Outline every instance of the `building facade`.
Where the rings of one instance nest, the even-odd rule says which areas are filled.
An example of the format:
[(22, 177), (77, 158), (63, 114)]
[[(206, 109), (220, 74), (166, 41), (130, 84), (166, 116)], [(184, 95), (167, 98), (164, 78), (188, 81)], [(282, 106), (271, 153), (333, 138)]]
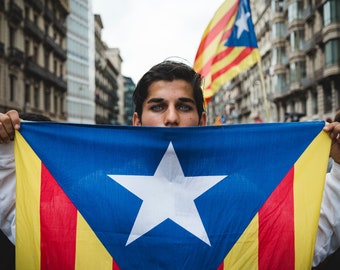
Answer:
[(103, 23), (99, 14), (94, 15), (95, 21), (95, 122), (98, 124), (117, 124), (119, 111), (118, 106), (118, 85), (117, 78), (120, 73), (111, 61), (106, 55), (108, 48), (101, 38), (101, 32), (103, 28)]
[(66, 21), (69, 11), (69, 1), (65, 0), (0, 0), (0, 7), (0, 111), (5, 112), (11, 109), (15, 109), (21, 112), (33, 112), (43, 114), (57, 121), (65, 121), (67, 116), (66, 111), (66, 102), (67, 86), (65, 78), (66, 74)]
[(261, 63), (261, 70), (258, 64), (249, 69), (221, 88), (222, 93), (213, 98), (209, 110), (214, 114), (210, 120), (211, 122), (219, 114), (224, 114), (226, 119), (233, 123), (268, 122), (323, 120), (334, 117), (335, 112), (340, 106), (340, 5), (340, 1), (334, 0), (273, 0), (260, 2), (253, 2), (252, 12), (258, 44), (262, 58)]
[(92, 12), (92, 4), (91, 0), (70, 0), (70, 13), (67, 19), (67, 87), (68, 91), (67, 100), (67, 122), (82, 123), (95, 124), (95, 55), (94, 34), (94, 20)]
[(124, 84), (125, 88), (124, 93), (125, 91), (124, 98), (124, 124), (127, 125), (132, 125), (134, 109), (133, 97), (133, 93), (135, 89), (136, 86), (131, 77), (124, 76)]
[(118, 88), (117, 92), (118, 96), (118, 113), (117, 120), (116, 124), (121, 125), (125, 124), (124, 116), (125, 116), (124, 100), (126, 99), (124, 97), (125, 93), (124, 78), (122, 74), (122, 66), (123, 60), (120, 54), (120, 52), (119, 48), (108, 48), (106, 51), (106, 56), (116, 69), (118, 72), (116, 77)]

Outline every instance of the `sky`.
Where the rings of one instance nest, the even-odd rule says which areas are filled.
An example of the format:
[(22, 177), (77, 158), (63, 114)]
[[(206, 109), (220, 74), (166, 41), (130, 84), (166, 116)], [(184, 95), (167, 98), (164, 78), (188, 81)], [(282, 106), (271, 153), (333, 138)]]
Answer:
[(122, 73), (124, 76), (131, 77), (135, 83), (154, 65), (168, 58), (178, 59), (192, 66), (194, 62), (195, 56), (203, 34), (212, 17), (224, 0), (172, 0), (168, 1), (156, 0), (93, 0), (93, 12), (100, 15), (103, 24), (102, 39), (109, 47), (119, 48), (122, 59)]

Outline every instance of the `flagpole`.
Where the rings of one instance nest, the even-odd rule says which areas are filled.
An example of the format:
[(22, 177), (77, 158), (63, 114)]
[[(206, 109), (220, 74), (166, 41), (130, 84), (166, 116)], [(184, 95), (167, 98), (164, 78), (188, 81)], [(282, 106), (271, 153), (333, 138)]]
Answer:
[(267, 93), (265, 85), (264, 76), (262, 66), (261, 55), (258, 63), (259, 72), (263, 95), (264, 101), (265, 112), (267, 120), (267, 122), (270, 122), (270, 117), (268, 103), (267, 97)]

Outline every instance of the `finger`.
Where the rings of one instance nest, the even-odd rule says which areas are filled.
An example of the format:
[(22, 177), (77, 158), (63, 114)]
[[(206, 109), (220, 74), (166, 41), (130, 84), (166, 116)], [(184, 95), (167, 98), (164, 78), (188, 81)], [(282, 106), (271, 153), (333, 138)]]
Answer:
[(9, 118), (10, 118), (12, 125), (15, 128), (13, 129), (19, 130), (20, 128), (20, 120), (18, 112), (14, 110), (11, 110), (6, 113)]
[(15, 121), (19, 121), (20, 124), (20, 120), (18, 114), (18, 113), (14, 111), (11, 111), (5, 114), (0, 114), (0, 136), (1, 140), (5, 143), (8, 143), (9, 141), (14, 139), (14, 135), (15, 131), (12, 121), (11, 117), (13, 117), (15, 119), (16, 117), (19, 118)]
[(1, 121), (0, 119), (0, 144), (4, 143), (8, 143), (11, 139), (10, 135), (8, 134), (6, 129), (2, 122)]

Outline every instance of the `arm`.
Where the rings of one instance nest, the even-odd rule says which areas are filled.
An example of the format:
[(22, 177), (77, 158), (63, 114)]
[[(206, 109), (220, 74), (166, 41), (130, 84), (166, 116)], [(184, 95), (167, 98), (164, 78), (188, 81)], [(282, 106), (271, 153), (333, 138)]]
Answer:
[(331, 171), (326, 176), (324, 192), (321, 207), (317, 238), (314, 253), (313, 266), (317, 265), (334, 252), (340, 247), (340, 134), (340, 122), (334, 122), (325, 126), (324, 131), (328, 132), (331, 139), (332, 139), (330, 155), (333, 159), (333, 165)]
[(18, 112), (14, 110), (11, 110), (4, 114), (0, 112), (0, 228), (13, 244), (15, 243), (15, 174), (15, 170), (13, 142), (10, 141), (14, 139), (15, 130), (18, 130), (20, 127), (20, 120)]
[(16, 185), (15, 176), (15, 168), (13, 148), (13, 142), (7, 144), (1, 144), (0, 147), (0, 228), (8, 238), (14, 245), (15, 242), (15, 183)]
[(325, 186), (321, 208), (316, 244), (314, 252), (313, 266), (316, 266), (324, 260), (328, 256), (335, 252), (340, 246), (340, 164), (334, 162), (331, 171), (326, 175), (326, 179)]

